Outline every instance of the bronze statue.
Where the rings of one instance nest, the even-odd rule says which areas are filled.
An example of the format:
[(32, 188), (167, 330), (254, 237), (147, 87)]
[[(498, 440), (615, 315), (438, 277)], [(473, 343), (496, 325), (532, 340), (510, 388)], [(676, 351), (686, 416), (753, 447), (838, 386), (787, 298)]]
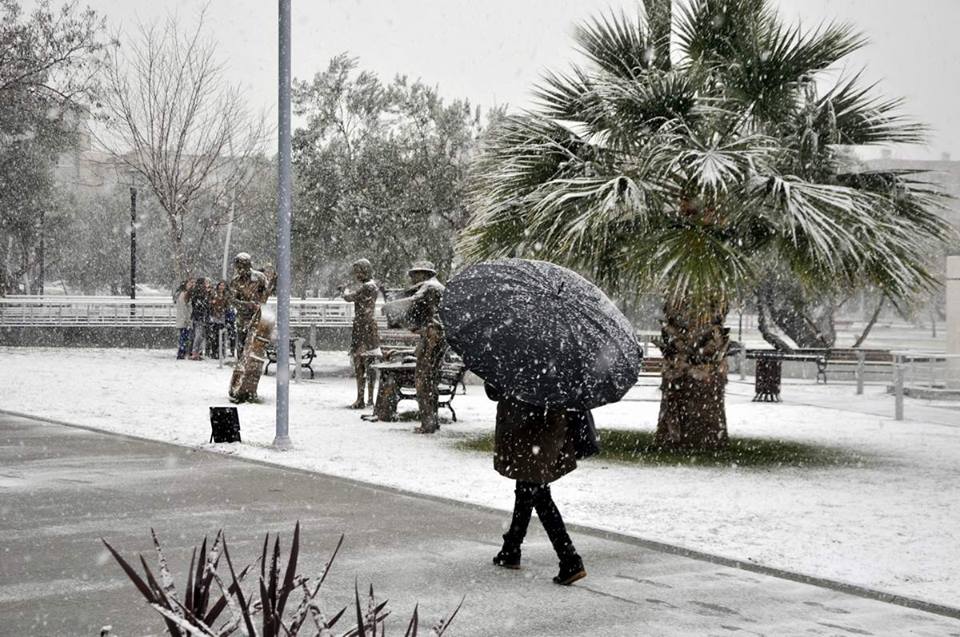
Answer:
[(248, 331), (255, 331), (256, 326), (251, 323), (261, 304), (265, 302), (268, 296), (269, 284), (265, 274), (253, 269), (250, 255), (244, 252), (239, 252), (234, 259), (235, 274), (231, 281), (229, 298), (237, 313), (236, 320), (238, 351), (243, 351)]
[(427, 434), (436, 432), (439, 428), (438, 415), (438, 398), (437, 387), (446, 346), (442, 324), (439, 315), (439, 307), (445, 288), (436, 277), (436, 270), (430, 261), (416, 261), (407, 272), (412, 284), (405, 299), (401, 302), (406, 309), (405, 318), (402, 323), (412, 331), (420, 335), (420, 340), (416, 349), (416, 364), (415, 383), (421, 424), (414, 432)]
[(379, 332), (374, 313), (379, 290), (377, 283), (373, 279), (372, 267), (368, 259), (359, 259), (352, 264), (352, 271), (355, 279), (359, 286), (352, 290), (340, 288), (343, 300), (354, 303), (354, 315), (350, 351), (355, 373), (357, 386), (357, 397), (351, 408), (360, 409), (365, 407), (364, 390), (366, 385), (368, 395), (367, 400), (371, 405), (374, 400), (374, 373), (370, 366), (380, 354), (380, 343)]
[(255, 400), (257, 396), (256, 391), (266, 358), (265, 350), (271, 339), (274, 322), (271, 314), (264, 315), (261, 306), (268, 299), (269, 285), (267, 278), (260, 272), (252, 269), (250, 254), (240, 252), (234, 258), (235, 274), (230, 285), (230, 300), (237, 310), (236, 324), (238, 347), (238, 359), (231, 378), (229, 394), (232, 401), (237, 402)]
[(275, 320), (272, 312), (263, 308), (258, 308), (249, 323), (250, 327), (247, 337), (247, 341), (240, 359), (235, 366), (232, 374), (228, 393), (231, 401), (236, 403), (253, 401), (257, 400), (257, 389), (262, 372), (267, 361), (266, 348), (275, 337), (273, 331), (275, 324)]

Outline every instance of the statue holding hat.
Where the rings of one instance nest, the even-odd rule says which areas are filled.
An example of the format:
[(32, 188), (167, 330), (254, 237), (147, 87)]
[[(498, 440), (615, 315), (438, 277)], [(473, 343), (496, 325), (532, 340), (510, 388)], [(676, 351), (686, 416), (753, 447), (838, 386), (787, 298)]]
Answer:
[[(445, 288), (438, 279), (434, 265), (428, 261), (415, 261), (408, 271), (411, 286), (403, 294), (404, 298), (384, 306), (388, 316), (395, 316), (398, 322), (420, 336), (416, 351), (416, 364), (415, 381), (421, 424), (415, 431), (419, 433), (433, 433), (439, 428), (438, 415), (438, 398), (437, 385), (439, 381), (442, 361), (447, 347), (439, 312), (440, 305)], [(387, 306), (393, 306), (390, 311)]]

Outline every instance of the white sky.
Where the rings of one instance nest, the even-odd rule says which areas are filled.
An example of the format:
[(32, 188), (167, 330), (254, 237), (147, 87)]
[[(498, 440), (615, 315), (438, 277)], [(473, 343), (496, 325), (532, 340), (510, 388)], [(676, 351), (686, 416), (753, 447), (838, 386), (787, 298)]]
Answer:
[[(562, 69), (573, 57), (572, 24), (612, 7), (634, 12), (639, 0), (293, 0), (293, 76), (304, 80), (325, 67), (329, 58), (345, 50), (360, 59), (361, 68), (373, 70), (387, 80), (398, 72), (439, 87), (445, 98), (465, 97), (485, 107), (499, 102), (521, 107), (528, 104), (530, 87), (546, 68)], [(960, 40), (955, 33), (960, 21), (960, 0), (774, 0), (785, 17), (812, 26), (829, 19), (853, 22), (872, 42), (849, 60), (849, 73), (867, 67), (866, 79), (881, 80), (884, 94), (906, 96), (908, 113), (933, 127), (929, 146), (895, 151), (894, 156), (936, 159), (945, 151), (960, 159), (960, 122), (956, 116), (960, 100), (956, 69), (960, 64)], [(140, 20), (150, 21), (174, 12), (189, 22), (208, 3), (208, 26), (233, 79), (249, 90), (252, 104), (275, 110), (277, 66), (277, 1), (261, 0), (85, 0), (88, 5), (106, 15), (112, 28), (131, 28)]]

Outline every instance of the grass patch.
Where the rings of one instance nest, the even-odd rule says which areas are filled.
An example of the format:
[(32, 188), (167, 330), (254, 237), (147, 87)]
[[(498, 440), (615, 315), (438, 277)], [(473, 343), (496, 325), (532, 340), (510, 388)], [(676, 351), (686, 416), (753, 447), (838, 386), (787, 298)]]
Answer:
[[(868, 462), (867, 456), (851, 451), (832, 447), (766, 438), (731, 438), (727, 449), (705, 452), (680, 452), (662, 449), (654, 446), (654, 431), (645, 431), (599, 429), (601, 450), (596, 459), (625, 463), (656, 466), (698, 466), (711, 467), (734, 466), (754, 468), (811, 467), (860, 467)], [(457, 443), (457, 448), (467, 451), (493, 453), (493, 433), (465, 439)]]

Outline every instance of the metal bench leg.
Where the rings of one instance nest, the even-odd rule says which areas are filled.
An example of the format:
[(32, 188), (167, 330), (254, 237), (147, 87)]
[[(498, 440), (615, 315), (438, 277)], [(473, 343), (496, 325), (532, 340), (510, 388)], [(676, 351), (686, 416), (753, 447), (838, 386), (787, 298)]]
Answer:
[(450, 411), (451, 413), (453, 422), (457, 422), (457, 418), (456, 413), (451, 404), (448, 403), (446, 406)]
[(828, 363), (826, 359), (817, 359), (817, 383), (827, 384), (827, 378), (826, 371)]

